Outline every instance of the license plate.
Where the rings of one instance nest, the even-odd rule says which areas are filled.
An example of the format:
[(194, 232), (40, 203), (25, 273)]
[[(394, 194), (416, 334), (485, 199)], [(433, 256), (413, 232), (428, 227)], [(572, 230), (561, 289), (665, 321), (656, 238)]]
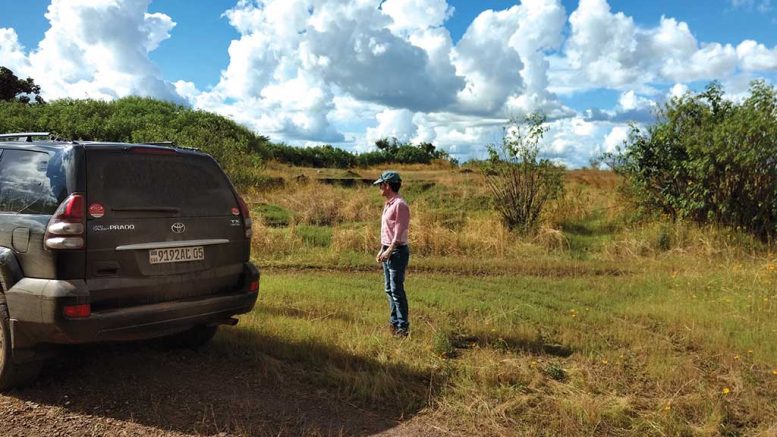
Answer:
[(204, 246), (194, 246), (192, 247), (170, 248), (153, 249), (149, 250), (149, 260), (150, 264), (170, 263), (181, 262), (186, 262), (204, 260)]

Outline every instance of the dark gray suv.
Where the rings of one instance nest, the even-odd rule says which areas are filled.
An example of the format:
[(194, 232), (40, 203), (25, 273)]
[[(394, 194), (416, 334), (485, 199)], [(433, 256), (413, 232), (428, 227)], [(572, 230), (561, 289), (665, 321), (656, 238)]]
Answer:
[(0, 361), (0, 390), (22, 384), (39, 374), (42, 359), (53, 349), (51, 345), (133, 340), (163, 337), (180, 344), (195, 347), (210, 341), (219, 324), (236, 324), (234, 315), (249, 312), (256, 302), (259, 286), (259, 271), (250, 261), (251, 220), (248, 209), (216, 161), (207, 154), (179, 147), (144, 144), (83, 143), (36, 139), (40, 134), (8, 134), (0, 136)]

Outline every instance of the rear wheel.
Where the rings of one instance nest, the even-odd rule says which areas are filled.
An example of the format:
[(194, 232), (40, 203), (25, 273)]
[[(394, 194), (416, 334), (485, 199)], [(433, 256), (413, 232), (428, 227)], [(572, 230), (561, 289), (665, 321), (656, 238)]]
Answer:
[(6, 303), (0, 303), (0, 390), (5, 390), (10, 388), (22, 386), (34, 380), (38, 375), (42, 366), (42, 361), (38, 360), (19, 364), (14, 362), (13, 356), (8, 308)]
[(218, 326), (213, 326), (199, 325), (185, 331), (165, 337), (161, 339), (163, 345), (169, 348), (178, 348), (199, 349), (208, 343), (215, 336)]

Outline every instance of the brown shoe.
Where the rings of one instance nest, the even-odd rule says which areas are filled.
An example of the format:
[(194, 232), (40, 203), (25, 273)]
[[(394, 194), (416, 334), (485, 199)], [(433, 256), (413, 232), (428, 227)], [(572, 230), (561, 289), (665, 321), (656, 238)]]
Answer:
[(391, 324), (388, 324), (386, 328), (388, 332), (392, 335), (396, 335), (397, 329), (397, 327)]
[(409, 331), (406, 329), (396, 328), (393, 335), (397, 337), (408, 337), (409, 335)]

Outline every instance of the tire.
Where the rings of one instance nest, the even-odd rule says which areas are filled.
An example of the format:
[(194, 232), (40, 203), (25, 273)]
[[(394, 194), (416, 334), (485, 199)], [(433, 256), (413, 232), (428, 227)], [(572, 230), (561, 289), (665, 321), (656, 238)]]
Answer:
[(209, 343), (216, 333), (218, 326), (214, 326), (198, 325), (188, 330), (162, 338), (160, 339), (163, 346), (167, 348), (176, 349), (198, 349)]
[(14, 362), (8, 309), (6, 303), (0, 303), (0, 391), (4, 391), (8, 389), (25, 385), (36, 379), (40, 372), (43, 362), (42, 360), (38, 360), (19, 364)]

